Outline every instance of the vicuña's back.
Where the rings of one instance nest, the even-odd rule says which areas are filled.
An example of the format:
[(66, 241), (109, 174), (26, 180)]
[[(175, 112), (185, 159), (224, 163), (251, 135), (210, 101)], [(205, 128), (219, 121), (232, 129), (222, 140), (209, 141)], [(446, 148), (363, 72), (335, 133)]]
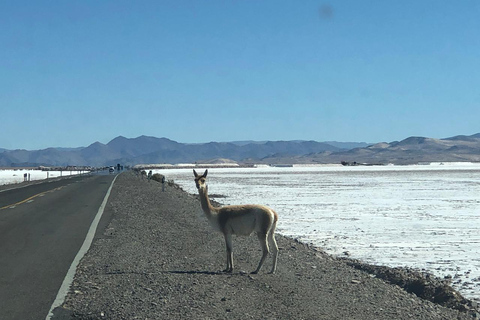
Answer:
[(267, 234), (277, 221), (277, 214), (272, 210), (265, 206), (257, 205), (236, 205), (234, 206), (229, 206), (221, 207), (218, 211), (218, 218), (220, 226), (224, 226), (225, 229), (230, 230), (232, 234), (241, 235), (249, 235), (253, 232)]
[(195, 182), (198, 190), (203, 211), (214, 228), (223, 233), (225, 238), (227, 253), (227, 267), (224, 271), (229, 272), (233, 272), (232, 235), (249, 235), (255, 231), (262, 247), (263, 255), (256, 270), (251, 273), (258, 273), (260, 270), (269, 252), (269, 242), (273, 252), (273, 263), (271, 273), (275, 273), (278, 253), (278, 247), (275, 240), (274, 234), (278, 217), (277, 213), (273, 210), (266, 206), (260, 205), (235, 205), (216, 208), (212, 206), (208, 197), (208, 188), (206, 184), (206, 178), (208, 171), (206, 169), (203, 175), (198, 175), (194, 169)]

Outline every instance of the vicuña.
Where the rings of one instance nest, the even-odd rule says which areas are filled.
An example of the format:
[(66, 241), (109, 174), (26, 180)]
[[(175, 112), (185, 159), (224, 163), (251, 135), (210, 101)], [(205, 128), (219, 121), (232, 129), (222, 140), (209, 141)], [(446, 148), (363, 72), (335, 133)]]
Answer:
[(274, 235), (278, 217), (277, 213), (273, 210), (263, 205), (235, 205), (219, 207), (213, 207), (208, 197), (208, 188), (206, 183), (207, 169), (202, 175), (198, 175), (196, 171), (193, 170), (196, 186), (199, 192), (200, 199), (202, 208), (210, 223), (215, 229), (223, 233), (226, 242), (227, 260), (227, 266), (224, 272), (232, 272), (234, 267), (233, 263), (232, 240), (232, 235), (243, 235), (247, 236), (254, 232), (256, 233), (260, 242), (263, 253), (257, 268), (253, 273), (255, 274), (259, 272), (265, 260), (269, 253), (269, 243), (273, 252), (273, 264), (270, 273), (275, 273), (277, 261), (278, 247)]

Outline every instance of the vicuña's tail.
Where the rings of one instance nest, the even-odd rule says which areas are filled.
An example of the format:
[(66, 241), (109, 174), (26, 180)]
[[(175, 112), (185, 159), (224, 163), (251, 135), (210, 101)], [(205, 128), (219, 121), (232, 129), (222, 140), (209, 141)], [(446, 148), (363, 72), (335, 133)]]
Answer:
[(274, 210), (270, 209), (273, 214), (273, 222), (271, 227), (269, 231), (270, 232), (274, 233), (275, 232), (278, 219), (278, 215)]

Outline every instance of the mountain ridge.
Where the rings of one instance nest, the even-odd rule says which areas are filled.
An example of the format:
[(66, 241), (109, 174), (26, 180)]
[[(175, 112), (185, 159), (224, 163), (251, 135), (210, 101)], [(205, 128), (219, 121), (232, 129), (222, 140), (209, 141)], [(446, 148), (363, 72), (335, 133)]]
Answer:
[(33, 165), (66, 166), (70, 165), (83, 166), (105, 166), (120, 163), (126, 165), (162, 163), (172, 164), (181, 163), (209, 162), (220, 158), (241, 163), (289, 164), (300, 163), (309, 164), (338, 163), (413, 164), (421, 162), (480, 161), (480, 132), (469, 136), (461, 135), (440, 139), (412, 136), (400, 141), (372, 143), (338, 142), (322, 142), (301, 140), (285, 141), (253, 141), (190, 143), (180, 143), (164, 137), (160, 138), (144, 135), (134, 138), (116, 137), (106, 144), (97, 141), (86, 147), (72, 148), (50, 148), (39, 150), (12, 150), (0, 149), (0, 167), (21, 166), (26, 164)]

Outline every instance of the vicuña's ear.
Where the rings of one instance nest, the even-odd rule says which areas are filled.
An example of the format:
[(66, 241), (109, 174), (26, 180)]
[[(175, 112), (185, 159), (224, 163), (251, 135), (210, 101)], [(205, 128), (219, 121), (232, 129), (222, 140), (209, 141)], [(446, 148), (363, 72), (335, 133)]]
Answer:
[(206, 169), (203, 175), (204, 178), (206, 178), (208, 173), (208, 169)]
[(193, 170), (194, 176), (197, 177), (198, 177), (198, 175), (196, 171), (195, 170), (194, 168)]

